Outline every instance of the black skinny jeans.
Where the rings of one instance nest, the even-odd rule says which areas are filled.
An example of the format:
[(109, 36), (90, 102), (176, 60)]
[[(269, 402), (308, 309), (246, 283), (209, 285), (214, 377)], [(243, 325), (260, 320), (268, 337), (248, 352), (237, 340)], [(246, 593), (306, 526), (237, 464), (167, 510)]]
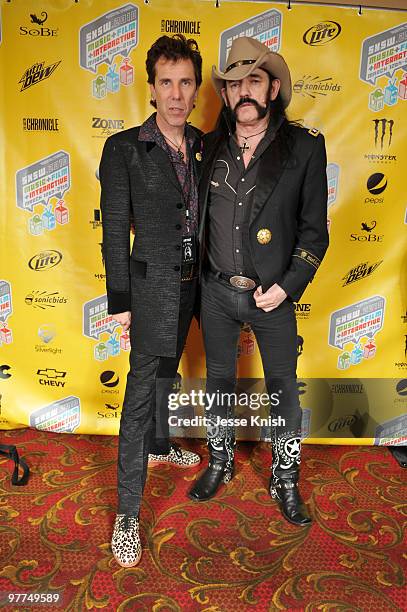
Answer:
[(177, 351), (175, 357), (164, 357), (142, 354), (131, 348), (130, 355), (130, 364), (120, 424), (118, 463), (118, 513), (138, 516), (147, 475), (148, 453), (167, 454), (170, 450), (168, 436), (168, 394), (171, 390), (171, 384), (175, 377), (186, 340), (193, 314), (197, 285), (196, 279), (188, 281), (181, 282)]
[[(242, 322), (249, 323), (256, 338), (260, 352), (268, 394), (279, 393), (279, 405), (271, 408), (273, 416), (280, 416), (285, 419), (285, 425), (276, 427), (274, 433), (278, 437), (286, 436), (290, 432), (298, 436), (301, 429), (301, 415), (296, 376), (297, 354), (297, 329), (294, 304), (286, 298), (274, 311), (266, 312), (256, 306), (253, 296), (255, 289), (247, 291), (235, 288), (228, 282), (219, 278), (210, 271), (206, 271), (202, 280), (202, 300), (201, 305), (202, 327), (206, 354), (207, 376), (207, 393), (231, 393), (235, 392), (237, 348)], [(231, 417), (226, 406), (215, 403), (207, 417)], [(233, 436), (233, 432), (229, 429), (225, 434)]]

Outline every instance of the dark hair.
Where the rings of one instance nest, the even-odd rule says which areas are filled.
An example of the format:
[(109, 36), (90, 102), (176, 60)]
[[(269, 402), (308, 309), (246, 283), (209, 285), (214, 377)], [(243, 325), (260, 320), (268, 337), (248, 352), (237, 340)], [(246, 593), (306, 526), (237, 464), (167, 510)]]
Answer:
[(162, 36), (156, 40), (147, 53), (146, 66), (149, 84), (155, 84), (156, 71), (155, 70), (156, 62), (162, 57), (175, 62), (181, 60), (191, 60), (194, 68), (196, 84), (198, 88), (202, 82), (202, 59), (197, 42), (193, 39), (187, 39), (183, 34), (176, 34), (171, 37), (166, 35)]

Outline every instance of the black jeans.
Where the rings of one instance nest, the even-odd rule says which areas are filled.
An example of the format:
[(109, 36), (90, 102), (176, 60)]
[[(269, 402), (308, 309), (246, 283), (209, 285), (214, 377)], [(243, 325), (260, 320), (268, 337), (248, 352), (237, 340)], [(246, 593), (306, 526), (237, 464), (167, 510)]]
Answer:
[(168, 426), (168, 399), (167, 394), (171, 388), (171, 382), (175, 378), (193, 314), (197, 285), (196, 279), (188, 281), (181, 282), (177, 351), (175, 357), (164, 357), (142, 354), (132, 349), (130, 353), (130, 364), (120, 424), (118, 463), (118, 514), (138, 515), (147, 474), (148, 453), (165, 454), (169, 453)]
[[(237, 348), (242, 322), (249, 323), (257, 341), (260, 352), (268, 394), (278, 393), (279, 404), (272, 407), (273, 416), (281, 416), (286, 424), (276, 427), (273, 435), (281, 438), (291, 432), (298, 437), (301, 427), (301, 413), (296, 376), (297, 354), (297, 329), (294, 304), (286, 298), (274, 311), (266, 312), (256, 306), (253, 296), (254, 290), (245, 291), (235, 288), (228, 282), (217, 277), (214, 273), (206, 271), (202, 280), (202, 294), (201, 311), (203, 335), (206, 353), (207, 375), (207, 393), (233, 393), (235, 389)], [(213, 417), (229, 418), (227, 406), (215, 402), (208, 416)], [(234, 433), (227, 426), (224, 435), (233, 437)]]

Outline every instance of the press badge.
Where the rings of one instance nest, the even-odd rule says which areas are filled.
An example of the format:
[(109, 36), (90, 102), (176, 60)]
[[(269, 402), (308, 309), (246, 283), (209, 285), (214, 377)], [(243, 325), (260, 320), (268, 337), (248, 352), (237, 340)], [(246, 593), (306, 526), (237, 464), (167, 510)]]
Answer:
[(191, 263), (196, 263), (196, 244), (195, 235), (187, 235), (182, 238), (182, 264)]

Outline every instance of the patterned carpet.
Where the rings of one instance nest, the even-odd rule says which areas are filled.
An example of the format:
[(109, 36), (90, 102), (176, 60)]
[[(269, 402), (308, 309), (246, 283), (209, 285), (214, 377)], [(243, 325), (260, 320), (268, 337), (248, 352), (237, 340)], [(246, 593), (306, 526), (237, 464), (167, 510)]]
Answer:
[[(90, 610), (176, 612), (280, 611), (407, 611), (405, 570), (407, 557), (403, 534), (407, 509), (407, 470), (402, 470), (385, 448), (373, 447), (304, 445), (301, 488), (315, 520), (310, 528), (296, 528), (282, 519), (276, 503), (268, 497), (266, 490), (269, 474), (270, 452), (265, 444), (240, 443), (237, 458), (237, 476), (215, 499), (201, 505), (191, 501), (184, 495), (201, 468), (183, 470), (168, 466), (151, 468), (141, 514), (143, 556), (140, 565), (131, 569), (120, 568), (111, 557), (109, 545), (116, 504), (116, 469), (117, 438), (110, 436), (65, 435), (25, 429), (1, 433), (0, 442), (15, 444), (32, 469), (29, 483), (23, 487), (12, 487), (10, 480), (13, 463), (0, 458), (0, 593), (60, 593), (60, 605), (5, 605), (5, 610)], [(206, 445), (196, 440), (184, 444), (206, 456)]]

